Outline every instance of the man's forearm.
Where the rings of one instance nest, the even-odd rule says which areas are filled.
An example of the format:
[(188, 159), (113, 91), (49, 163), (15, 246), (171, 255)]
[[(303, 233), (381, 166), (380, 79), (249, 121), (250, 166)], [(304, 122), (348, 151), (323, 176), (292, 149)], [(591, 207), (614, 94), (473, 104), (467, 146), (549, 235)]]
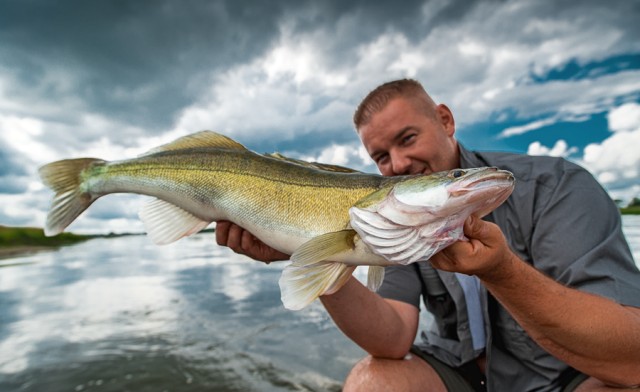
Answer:
[(488, 289), (530, 335), (539, 344), (553, 355), (579, 370), (606, 382), (619, 385), (640, 385), (640, 309), (621, 306), (605, 298), (566, 287), (545, 276), (528, 264), (518, 259), (514, 256), (506, 265), (502, 265), (499, 270), (480, 278)]
[(401, 359), (409, 350), (417, 332), (418, 311), (410, 305), (402, 303), (391, 303), (372, 292), (353, 277), (339, 290), (333, 294), (320, 297), (321, 301), (338, 327), (352, 340), (370, 354), (377, 357)]

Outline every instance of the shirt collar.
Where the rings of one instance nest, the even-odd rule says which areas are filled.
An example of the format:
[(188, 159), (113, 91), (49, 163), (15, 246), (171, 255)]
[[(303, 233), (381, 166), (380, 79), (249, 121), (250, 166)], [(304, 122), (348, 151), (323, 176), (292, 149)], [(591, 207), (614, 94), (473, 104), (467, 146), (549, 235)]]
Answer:
[(459, 153), (460, 159), (460, 168), (470, 168), (477, 167), (486, 166), (486, 164), (480, 160), (478, 156), (474, 153), (464, 148), (460, 142), (458, 142)]

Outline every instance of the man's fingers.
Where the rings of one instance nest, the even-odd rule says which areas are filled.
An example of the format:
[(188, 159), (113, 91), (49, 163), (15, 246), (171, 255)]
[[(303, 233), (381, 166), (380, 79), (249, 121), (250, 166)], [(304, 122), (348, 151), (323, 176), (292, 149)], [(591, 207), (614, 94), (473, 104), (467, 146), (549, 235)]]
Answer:
[(256, 260), (268, 263), (272, 261), (289, 259), (288, 255), (270, 247), (259, 240), (248, 231), (237, 225), (229, 221), (220, 221), (216, 223), (216, 241), (219, 245), (228, 247), (236, 253), (248, 256)]
[(241, 245), (242, 249), (246, 252), (250, 250), (253, 246), (255, 241), (255, 237), (249, 232), (245, 230), (242, 233), (241, 241)]
[(231, 223), (228, 234), (227, 246), (233, 250), (234, 252), (244, 254), (242, 247), (242, 237), (244, 229), (237, 225)]
[(231, 224), (231, 222), (227, 221), (217, 221), (216, 224), (215, 231), (216, 241), (218, 245), (222, 246), (226, 246), (228, 241), (228, 237), (229, 231)]

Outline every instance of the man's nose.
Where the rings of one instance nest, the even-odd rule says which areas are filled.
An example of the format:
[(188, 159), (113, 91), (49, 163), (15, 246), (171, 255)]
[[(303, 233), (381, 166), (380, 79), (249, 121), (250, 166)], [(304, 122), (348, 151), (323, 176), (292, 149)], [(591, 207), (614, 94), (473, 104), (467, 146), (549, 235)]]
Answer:
[(394, 175), (403, 175), (410, 174), (411, 160), (402, 154), (393, 154), (392, 152), (391, 156), (391, 164), (392, 170)]

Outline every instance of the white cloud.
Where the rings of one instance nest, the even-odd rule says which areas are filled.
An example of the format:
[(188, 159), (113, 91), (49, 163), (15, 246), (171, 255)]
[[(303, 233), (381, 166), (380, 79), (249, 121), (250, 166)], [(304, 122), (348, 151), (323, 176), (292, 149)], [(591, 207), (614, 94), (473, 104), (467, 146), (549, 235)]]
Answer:
[[(90, 155), (107, 159), (128, 158), (191, 132), (208, 129), (246, 140), (276, 141), (302, 139), (311, 132), (324, 132), (328, 141), (351, 127), (351, 116), (359, 100), (379, 82), (406, 76), (418, 78), (436, 100), (449, 103), (460, 126), (486, 120), (496, 114), (500, 120), (516, 118), (525, 125), (503, 129), (502, 137), (518, 135), (563, 121), (580, 121), (597, 113), (609, 112), (609, 128), (616, 132), (606, 141), (596, 141), (585, 149), (584, 162), (608, 187), (632, 182), (638, 171), (638, 104), (628, 104), (615, 109), (616, 102), (635, 100), (640, 96), (640, 71), (635, 69), (575, 79), (537, 82), (533, 77), (573, 61), (579, 65), (640, 51), (640, 40), (629, 39), (630, 13), (602, 4), (589, 4), (587, 8), (555, 6), (533, 0), (504, 3), (486, 2), (467, 7), (459, 17), (442, 19), (438, 12), (447, 10), (447, 1), (439, 0), (426, 2), (412, 30), (393, 21), (379, 27), (375, 34), (362, 35), (359, 26), (368, 22), (358, 10), (341, 15), (336, 23), (298, 27), (306, 18), (315, 22), (322, 19), (315, 8), (299, 20), (281, 19), (279, 37), (243, 62), (213, 67), (208, 86), (202, 90), (186, 86), (187, 91), (205, 91), (203, 95), (190, 97), (190, 102), (166, 129), (141, 129), (104, 113), (89, 111), (77, 90), (90, 91), (94, 87), (81, 85), (80, 81), (91, 81), (92, 72), (75, 75), (67, 64), (47, 66), (39, 84), (33, 90), (19, 84), (17, 73), (0, 65), (0, 136), (36, 166), (54, 159)], [(376, 171), (363, 148), (355, 144), (301, 147), (297, 154), (308, 156), (317, 151), (311, 159)], [(529, 145), (529, 154), (569, 156), (577, 151), (558, 140), (551, 148), (536, 142)], [(153, 89), (127, 90), (120, 87), (106, 92), (91, 92), (99, 96), (111, 94), (136, 103), (155, 94)], [(33, 167), (31, 182), (37, 181)], [(346, 38), (351, 46), (341, 47)], [(153, 108), (139, 108), (153, 114)]]
[(558, 121), (554, 118), (545, 119), (536, 121), (520, 126), (516, 126), (507, 128), (502, 131), (499, 135), (499, 137), (508, 137), (523, 134), (555, 123)]
[(607, 117), (610, 130), (615, 132), (620, 131), (630, 131), (637, 130), (640, 126), (640, 105), (636, 103), (627, 103), (610, 111)]
[(56, 156), (50, 148), (42, 143), (37, 139), (42, 135), (45, 124), (42, 120), (34, 118), (0, 114), (0, 137), (6, 144), (10, 146), (16, 151), (23, 154), (29, 160), (38, 161), (42, 160), (46, 161), (52, 159)]
[(548, 148), (537, 141), (530, 144), (528, 148), (527, 154), (530, 155), (546, 156), (561, 157), (567, 157), (577, 152), (579, 148), (575, 147), (569, 148), (567, 143), (563, 140), (558, 140), (552, 148)]
[(581, 163), (591, 171), (605, 187), (622, 192), (622, 188), (637, 187), (640, 180), (640, 135), (640, 117), (638, 113), (640, 106), (635, 104), (627, 104), (611, 110), (608, 115), (609, 123), (609, 129), (613, 132), (611, 136), (599, 143), (592, 143), (585, 147)]

